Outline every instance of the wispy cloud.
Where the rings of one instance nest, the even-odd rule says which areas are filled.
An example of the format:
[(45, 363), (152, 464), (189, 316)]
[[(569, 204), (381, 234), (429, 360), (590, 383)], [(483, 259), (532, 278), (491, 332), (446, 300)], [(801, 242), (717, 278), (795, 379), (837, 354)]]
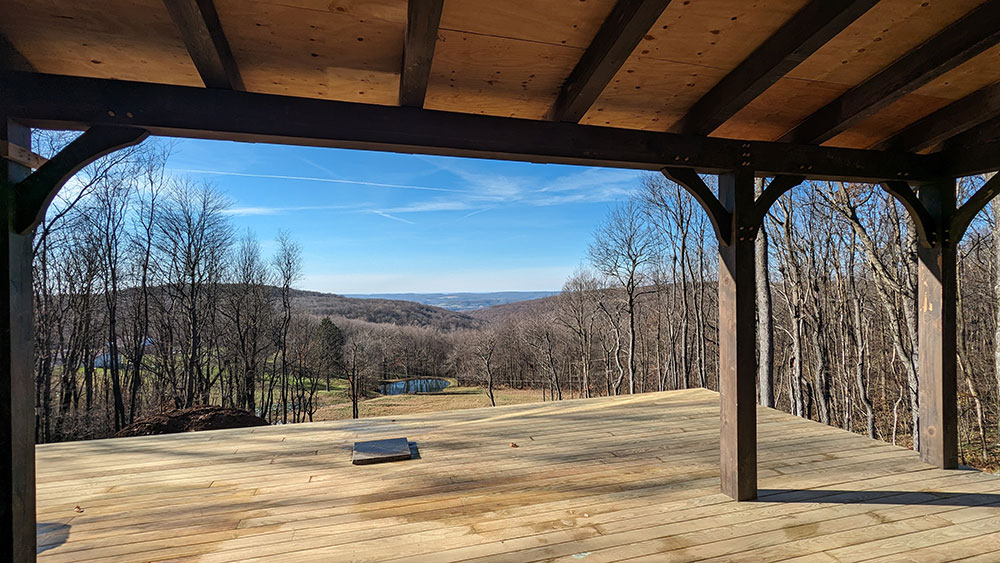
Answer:
[(412, 221), (395, 216), (389, 213), (384, 212), (379, 210), (371, 210), (371, 212), (382, 217), (393, 220), (412, 225), (417, 224)]
[(257, 206), (235, 207), (224, 210), (223, 213), (234, 216), (261, 216), (285, 214), (286, 213), (304, 211), (323, 211), (336, 210), (357, 209), (361, 206), (355, 205), (326, 205), (324, 206), (295, 206), (281, 207)]
[[(256, 216), (275, 215), (295, 212), (352, 209), (370, 212), (389, 219), (409, 224), (414, 222), (399, 216), (408, 214), (442, 212), (464, 212), (461, 218), (468, 218), (497, 207), (521, 206), (540, 207), (576, 204), (611, 202), (629, 197), (638, 186), (639, 173), (629, 170), (567, 167), (565, 174), (540, 180), (537, 175), (508, 175), (482, 172), (459, 160), (445, 159), (427, 159), (435, 168), (453, 175), (466, 186), (462, 189), (375, 182), (342, 178), (236, 172), (201, 169), (174, 169), (175, 172), (184, 173), (314, 182), (439, 193), (441, 195), (372, 210), (372, 203), (362, 203), (351, 206), (340, 205), (239, 207), (228, 210), (228, 214), (238, 216)], [(326, 167), (304, 158), (299, 158), (305, 163), (332, 175), (332, 171)]]
[(338, 184), (357, 185), (371, 187), (438, 192), (461, 193), (466, 193), (466, 190), (461, 190), (446, 188), (413, 185), (381, 183), (358, 180), (304, 176), (247, 173), (224, 171), (189, 169), (171, 169), (171, 171), (181, 173), (215, 175), (241, 177), (274, 179), (318, 182)]
[(462, 218), (468, 218), (475, 215), (482, 213), (489, 210), (494, 209), (494, 207), (488, 207), (486, 208), (480, 209), (464, 215), (463, 216)]
[(536, 174), (510, 175), (492, 173), (486, 174), (473, 169), (465, 162), (457, 159), (425, 158), (427, 163), (460, 179), (467, 185), (465, 197), (473, 200), (515, 203), (534, 206), (545, 206), (569, 203), (593, 203), (615, 201), (629, 196), (639, 184), (638, 179), (641, 173), (633, 170), (587, 167), (562, 167), (567, 173), (541, 181)]
[(428, 212), (451, 211), (463, 211), (473, 208), (470, 202), (457, 199), (433, 199), (390, 208), (383, 208), (382, 210), (389, 213), (415, 213)]

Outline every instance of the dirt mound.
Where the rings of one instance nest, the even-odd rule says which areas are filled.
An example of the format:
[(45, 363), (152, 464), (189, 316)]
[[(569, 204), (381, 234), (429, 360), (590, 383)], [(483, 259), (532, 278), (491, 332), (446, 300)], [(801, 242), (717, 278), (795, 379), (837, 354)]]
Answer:
[(118, 432), (114, 437), (125, 437), (155, 435), (198, 431), (261, 426), (266, 426), (267, 422), (261, 418), (249, 412), (237, 409), (217, 406), (200, 406), (191, 408), (176, 410), (143, 418)]

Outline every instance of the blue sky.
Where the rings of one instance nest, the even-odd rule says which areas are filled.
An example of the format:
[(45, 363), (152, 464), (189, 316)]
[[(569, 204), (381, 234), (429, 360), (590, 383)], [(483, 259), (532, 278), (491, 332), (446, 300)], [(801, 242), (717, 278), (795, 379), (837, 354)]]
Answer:
[(273, 239), (284, 228), (302, 245), (304, 261), (301, 289), (343, 293), (496, 291), (509, 290), (557, 290), (584, 258), (593, 232), (610, 207), (638, 187), (642, 173), (636, 171), (317, 148), (194, 140), (176, 140), (169, 164), (173, 174), (210, 182), (232, 198), (231, 217), (238, 229), (253, 228), (267, 253), (274, 251)]

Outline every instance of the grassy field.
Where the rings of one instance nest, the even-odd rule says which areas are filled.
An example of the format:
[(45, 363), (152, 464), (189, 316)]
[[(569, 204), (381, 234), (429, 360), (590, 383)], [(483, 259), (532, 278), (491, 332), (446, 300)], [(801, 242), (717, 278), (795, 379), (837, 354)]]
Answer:
[[(490, 401), (483, 388), (459, 386), (454, 379), (447, 378), (452, 384), (439, 393), (421, 394), (413, 395), (405, 394), (386, 396), (379, 395), (362, 401), (359, 405), (359, 413), (361, 417), (387, 416), (483, 407), (490, 407)], [(320, 406), (313, 419), (314, 421), (349, 419), (353, 414), (345, 380), (337, 380), (331, 383), (331, 392), (321, 391), (316, 394)], [(537, 390), (495, 389), (497, 406), (538, 402), (542, 401), (542, 392)]]

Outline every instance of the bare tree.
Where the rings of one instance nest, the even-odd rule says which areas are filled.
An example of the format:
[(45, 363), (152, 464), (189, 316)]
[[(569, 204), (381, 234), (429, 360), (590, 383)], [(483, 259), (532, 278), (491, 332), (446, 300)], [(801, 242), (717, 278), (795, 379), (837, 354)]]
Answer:
[(557, 316), (558, 322), (568, 329), (574, 336), (579, 353), (580, 385), (580, 396), (590, 398), (590, 368), (597, 309), (597, 293), (601, 284), (592, 272), (581, 269), (576, 272), (564, 283), (560, 297)]
[(635, 393), (637, 367), (636, 363), (637, 319), (640, 296), (652, 291), (647, 285), (646, 269), (656, 256), (656, 240), (645, 220), (645, 214), (638, 201), (630, 200), (614, 209), (595, 233), (595, 239), (589, 249), (590, 260), (597, 271), (615, 281), (624, 293), (625, 308), (628, 319), (627, 369), (629, 393)]
[(280, 231), (278, 238), (278, 249), (273, 261), (280, 290), (281, 317), (278, 335), (278, 351), (281, 363), (280, 379), (281, 383), (282, 415), (282, 422), (287, 423), (288, 415), (289, 387), (288, 372), (288, 336), (292, 313), (291, 296), (292, 286), (301, 276), (301, 247), (293, 241), (287, 231)]

